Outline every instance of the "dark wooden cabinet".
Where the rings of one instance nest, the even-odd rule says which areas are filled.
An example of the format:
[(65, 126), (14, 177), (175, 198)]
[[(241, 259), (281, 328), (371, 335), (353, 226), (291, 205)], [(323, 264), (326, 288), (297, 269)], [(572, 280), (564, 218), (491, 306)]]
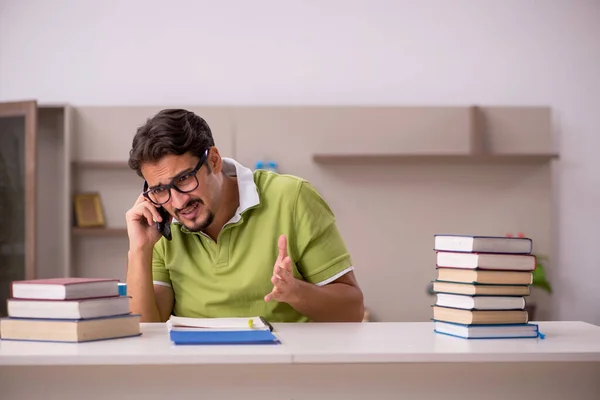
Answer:
[(37, 127), (38, 107), (35, 101), (0, 103), (0, 315), (6, 315), (6, 299), (10, 294), (10, 281), (21, 279), (32, 279), (36, 277), (36, 237), (35, 233), (36, 219), (36, 189)]

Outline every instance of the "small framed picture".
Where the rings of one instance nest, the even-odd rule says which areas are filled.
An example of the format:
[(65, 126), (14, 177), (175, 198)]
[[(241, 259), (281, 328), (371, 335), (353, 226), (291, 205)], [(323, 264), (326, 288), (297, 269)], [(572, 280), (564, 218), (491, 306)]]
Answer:
[(95, 192), (90, 193), (82, 193), (74, 195), (74, 202), (76, 222), (77, 227), (105, 227), (105, 220), (101, 201), (99, 193)]

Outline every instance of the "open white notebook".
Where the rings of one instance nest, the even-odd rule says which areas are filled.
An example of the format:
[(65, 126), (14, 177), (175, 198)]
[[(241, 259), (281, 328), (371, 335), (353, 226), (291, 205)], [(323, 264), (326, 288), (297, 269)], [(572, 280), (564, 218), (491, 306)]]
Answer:
[(236, 331), (245, 330), (272, 330), (271, 326), (262, 317), (244, 317), (222, 318), (196, 318), (171, 316), (168, 322), (169, 329), (218, 330), (232, 330)]

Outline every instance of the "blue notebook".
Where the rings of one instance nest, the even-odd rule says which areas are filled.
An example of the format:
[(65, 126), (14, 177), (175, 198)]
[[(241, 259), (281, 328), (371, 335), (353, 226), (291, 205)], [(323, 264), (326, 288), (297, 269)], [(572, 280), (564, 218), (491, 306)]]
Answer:
[(280, 342), (273, 332), (273, 328), (267, 321), (260, 317), (220, 318), (192, 318), (172, 316), (167, 323), (169, 331), (170, 340), (177, 345), (225, 345), (232, 344), (236, 345), (253, 344), (279, 344)]

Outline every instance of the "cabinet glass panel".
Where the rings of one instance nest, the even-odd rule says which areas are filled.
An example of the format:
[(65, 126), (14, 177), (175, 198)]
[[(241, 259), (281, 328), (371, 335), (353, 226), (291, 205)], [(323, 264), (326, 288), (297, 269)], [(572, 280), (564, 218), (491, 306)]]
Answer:
[(11, 281), (25, 279), (25, 117), (0, 117), (0, 316), (6, 316), (6, 301), (10, 295)]

